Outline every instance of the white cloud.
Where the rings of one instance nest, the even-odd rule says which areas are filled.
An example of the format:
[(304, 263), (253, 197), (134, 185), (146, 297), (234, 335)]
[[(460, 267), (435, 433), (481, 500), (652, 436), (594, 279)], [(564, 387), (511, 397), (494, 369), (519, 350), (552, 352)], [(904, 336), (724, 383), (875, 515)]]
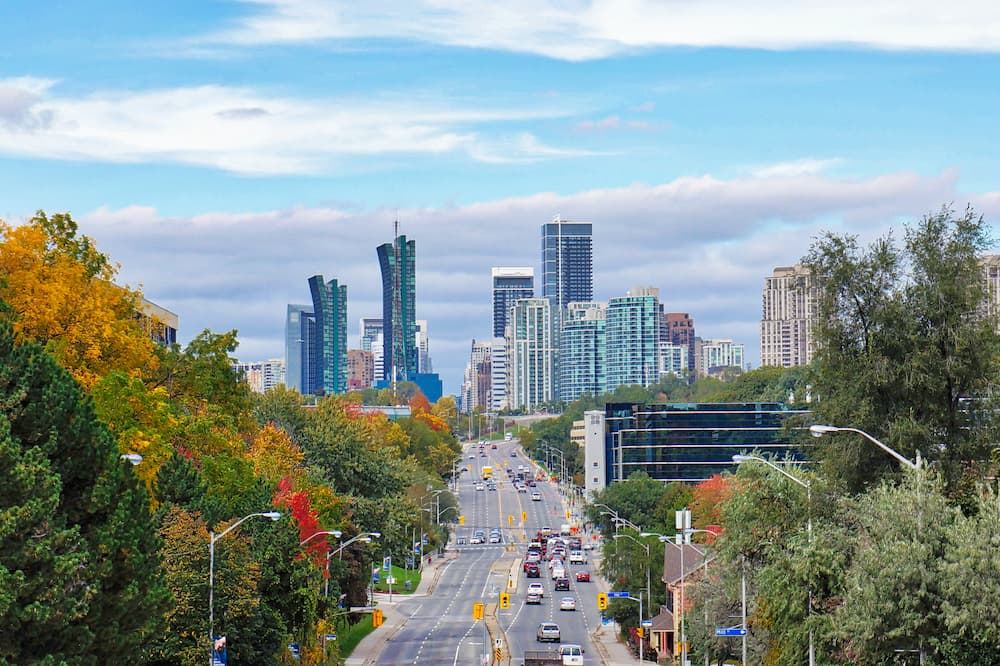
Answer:
[[(558, 212), (566, 219), (588, 220), (594, 223), (595, 298), (606, 299), (637, 285), (658, 286), (667, 309), (691, 312), (700, 333), (708, 337), (731, 337), (746, 344), (751, 360), (757, 356), (760, 303), (763, 280), (775, 266), (797, 262), (821, 229), (860, 234), (865, 239), (939, 208), (942, 203), (970, 201), (989, 217), (1000, 216), (1000, 193), (963, 194), (956, 191), (957, 173), (950, 171), (936, 176), (896, 173), (865, 179), (837, 179), (817, 174), (721, 179), (708, 175), (681, 178), (667, 183), (586, 191), (565, 195), (545, 193), (460, 206), (398, 210), (402, 232), (417, 242), (417, 317), (430, 320), (434, 363), (450, 391), (457, 390), (471, 338), (484, 339), (491, 334), (489, 267), (537, 265), (539, 226)], [(391, 240), (395, 210), (346, 211), (333, 208), (295, 208), (248, 213), (211, 212), (188, 218), (165, 218), (147, 206), (99, 210), (79, 218), (81, 230), (96, 240), (98, 247), (122, 265), (122, 282), (142, 285), (148, 297), (179, 314), (184, 340), (203, 330), (240, 330), (240, 357), (250, 361), (283, 355), (283, 320), (286, 303), (310, 301), (306, 278), (319, 273), (348, 285), (349, 323), (354, 340), (359, 317), (380, 315), (381, 286), (375, 247)]]
[(886, 49), (970, 51), (1000, 51), (1000, 5), (986, 0), (942, 3), (932, 0), (886, 3), (846, 0), (842, 2), (764, 0), (753, 4), (734, 0), (698, 0), (690, 2), (663, 2), (659, 0), (511, 0), (500, 3), (471, 0), (416, 0), (405, 2), (389, 0), (242, 0), (249, 6), (248, 13), (227, 28), (191, 41), (197, 46), (226, 44), (237, 45), (280, 44), (374, 38), (412, 40), (444, 45), (532, 53), (570, 61), (601, 58), (643, 49), (678, 46), (711, 46), (780, 49), (848, 45)]
[(547, 146), (532, 135), (519, 135), (507, 142), (486, 135), (484, 124), (563, 115), (563, 111), (541, 108), (523, 110), (472, 108), (456, 101), (408, 95), (404, 101), (391, 97), (304, 99), (269, 94), (248, 87), (206, 86), (139, 91), (104, 91), (80, 97), (58, 96), (51, 81), (24, 78), (0, 80), (0, 154), (39, 158), (127, 163), (181, 163), (247, 174), (292, 174), (330, 172), (344, 159), (392, 154), (457, 154), (488, 161), (508, 161), (549, 159), (583, 153)]
[(814, 175), (825, 172), (834, 167), (841, 165), (843, 161), (839, 158), (819, 159), (804, 158), (795, 160), (754, 167), (749, 171), (752, 176), (760, 178), (783, 177), (806, 175)]

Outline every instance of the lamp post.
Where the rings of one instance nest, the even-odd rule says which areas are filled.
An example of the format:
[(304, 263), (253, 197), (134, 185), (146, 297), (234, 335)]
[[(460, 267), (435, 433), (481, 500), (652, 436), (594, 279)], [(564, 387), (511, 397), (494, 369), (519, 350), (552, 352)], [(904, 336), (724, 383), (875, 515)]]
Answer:
[[(646, 557), (646, 587), (647, 599), (651, 598), (651, 586), (650, 581), (651, 575), (649, 559), (650, 555), (650, 549), (649, 545), (628, 534), (615, 534), (613, 539), (627, 538), (635, 542), (645, 549)], [(643, 617), (642, 610), (642, 605), (640, 600), (640, 626), (642, 626)], [(643, 661), (642, 644), (640, 635), (640, 662)], [(640, 597), (641, 600), (641, 592)]]
[(356, 542), (370, 543), (373, 538), (379, 538), (382, 534), (378, 532), (366, 532), (358, 535), (341, 544), (338, 548), (327, 552), (326, 563), (326, 577), (324, 593), (324, 597), (328, 598), (329, 586), (329, 571), (330, 561), (333, 555), (339, 554), (348, 546)]
[(143, 456), (137, 453), (126, 453), (119, 456), (120, 460), (129, 462), (133, 467), (139, 464), (143, 461)]
[(210, 652), (210, 666), (215, 662), (214, 655), (215, 644), (214, 629), (214, 563), (215, 543), (245, 521), (253, 517), (266, 517), (273, 521), (277, 521), (281, 517), (281, 513), (276, 511), (264, 512), (250, 514), (242, 518), (221, 533), (217, 535), (212, 531), (210, 531), (210, 545), (209, 543), (210, 557), (209, 588)]
[(853, 427), (841, 427), (829, 425), (814, 424), (809, 427), (810, 432), (813, 436), (818, 438), (828, 434), (840, 432), (850, 432), (862, 435), (898, 461), (905, 465), (910, 469), (917, 470), (921, 467), (921, 460), (919, 452), (917, 451), (916, 462), (911, 461), (876, 438), (864, 431)]
[[(639, 609), (640, 627), (641, 631), (639, 637), (639, 662), (644, 663), (643, 640), (643, 635), (645, 631), (644, 627), (642, 627), (643, 605), (643, 594), (641, 589), (638, 597)], [(626, 599), (636, 601), (631, 597), (622, 597)]]
[[(765, 458), (753, 455), (746, 455), (738, 454), (732, 456), (732, 461), (738, 465), (750, 462), (759, 462), (775, 470), (794, 482), (806, 489), (807, 497), (807, 537), (810, 548), (813, 542), (811, 511), (811, 481), (801, 479)], [(815, 666), (814, 632), (810, 622), (809, 633), (808, 660), (809, 666)], [(808, 595), (808, 605), (807, 622), (811, 617), (813, 611), (812, 590), (812, 581), (810, 576)]]

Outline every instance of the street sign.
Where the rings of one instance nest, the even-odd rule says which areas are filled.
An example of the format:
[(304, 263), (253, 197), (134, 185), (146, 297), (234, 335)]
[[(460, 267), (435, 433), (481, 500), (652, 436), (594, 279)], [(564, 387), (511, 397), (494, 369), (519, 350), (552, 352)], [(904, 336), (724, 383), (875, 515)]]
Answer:
[(715, 636), (744, 636), (747, 634), (747, 630), (743, 628), (736, 627), (732, 628), (715, 628)]
[(628, 591), (612, 591), (607, 593), (609, 598), (629, 598), (630, 596)]
[(651, 627), (652, 625), (652, 620), (643, 620), (641, 624), (645, 627)]
[(384, 572), (389, 572), (391, 569), (391, 556), (387, 556), (383, 558), (383, 563), (382, 568)]

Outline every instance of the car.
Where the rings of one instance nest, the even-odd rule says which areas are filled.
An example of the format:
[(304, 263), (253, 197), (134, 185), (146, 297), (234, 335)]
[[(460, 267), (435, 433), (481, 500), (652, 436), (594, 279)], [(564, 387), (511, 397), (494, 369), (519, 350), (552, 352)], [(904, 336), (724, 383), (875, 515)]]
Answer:
[(472, 536), (469, 542), (472, 545), (481, 544), (483, 543), (483, 539), (481, 536), (475, 535), (473, 536)]
[(519, 484), (517, 486), (517, 492), (520, 493), (527, 493), (528, 491), (526, 486)]
[(541, 501), (542, 499), (541, 493), (536, 491), (531, 493), (531, 500), (534, 501)]
[(511, 452), (511, 456), (512, 458), (516, 458), (517, 457), (517, 453), (515, 452)]
[(528, 587), (527, 592), (529, 593), (533, 592), (538, 594), (544, 598), (544, 586), (540, 583), (531, 583)]
[(586, 558), (583, 552), (579, 550), (569, 552), (569, 564), (581, 564), (586, 563)]
[(524, 569), (526, 577), (533, 578), (540, 578), (541, 573), (540, 569), (536, 563), (527, 562)]
[(561, 577), (555, 580), (555, 590), (560, 591), (568, 591), (570, 588), (570, 584), (568, 578), (564, 577)]
[(588, 542), (582, 545), (582, 550), (585, 551), (589, 551), (594, 549), (594, 545), (593, 544)]
[(475, 486), (475, 490), (478, 491), (485, 491), (486, 487), (485, 484), (481, 483), (477, 483)]
[(469, 460), (474, 460), (475, 457), (474, 454), (469, 454), (468, 457)]
[(488, 455), (484, 452), (483, 451), (480, 455), (481, 458), (486, 458), (487, 456)]
[(458, 537), (457, 540), (457, 544), (460, 545), (464, 545), (467, 543), (467, 539), (463, 536), (464, 537)]
[(577, 582), (591, 582), (591, 577), (589, 571), (584, 570), (582, 571), (578, 571), (575, 576)]
[(559, 643), (561, 640), (560, 628), (557, 624), (549, 622), (543, 622), (539, 624), (536, 634), (536, 638), (538, 642), (544, 642), (546, 641)]
[(582, 657), (585, 652), (581, 645), (573, 644), (562, 644), (559, 649), (559, 654), (562, 660), (561, 663), (564, 666), (582, 666), (584, 662)]
[(551, 576), (553, 580), (564, 579), (566, 578), (566, 573), (565, 568), (560, 564), (558, 564), (552, 568), (552, 576)]
[(496, 449), (498, 448), (497, 444), (494, 443), (491, 445), (491, 449)]
[(525, 604), (542, 604), (542, 596), (538, 594), (533, 592), (529, 592), (525, 598)]
[(492, 544), (496, 544), (501, 543), (502, 539), (501, 535), (499, 534), (491, 534), (489, 538), (489, 543)]
[(559, 607), (560, 611), (576, 611), (576, 601), (574, 597), (562, 597), (560, 600), (560, 605)]

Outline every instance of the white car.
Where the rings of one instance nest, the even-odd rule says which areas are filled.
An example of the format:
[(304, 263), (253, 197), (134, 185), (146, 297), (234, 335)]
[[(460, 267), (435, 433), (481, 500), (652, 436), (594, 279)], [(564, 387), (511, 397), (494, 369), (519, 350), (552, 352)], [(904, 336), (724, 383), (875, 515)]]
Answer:
[(560, 611), (576, 611), (576, 601), (574, 597), (562, 597), (560, 600)]
[(586, 557), (582, 551), (571, 551), (569, 554), (569, 564), (582, 564), (586, 563)]
[(541, 501), (542, 497), (540, 492), (535, 491), (531, 493), (531, 500), (534, 501)]
[(486, 488), (485, 484), (481, 483), (477, 483), (475, 486), (475, 490), (478, 491), (484, 491), (487, 489)]
[(536, 582), (529, 584), (527, 591), (529, 593), (535, 593), (544, 598), (544, 588), (542, 584)]

